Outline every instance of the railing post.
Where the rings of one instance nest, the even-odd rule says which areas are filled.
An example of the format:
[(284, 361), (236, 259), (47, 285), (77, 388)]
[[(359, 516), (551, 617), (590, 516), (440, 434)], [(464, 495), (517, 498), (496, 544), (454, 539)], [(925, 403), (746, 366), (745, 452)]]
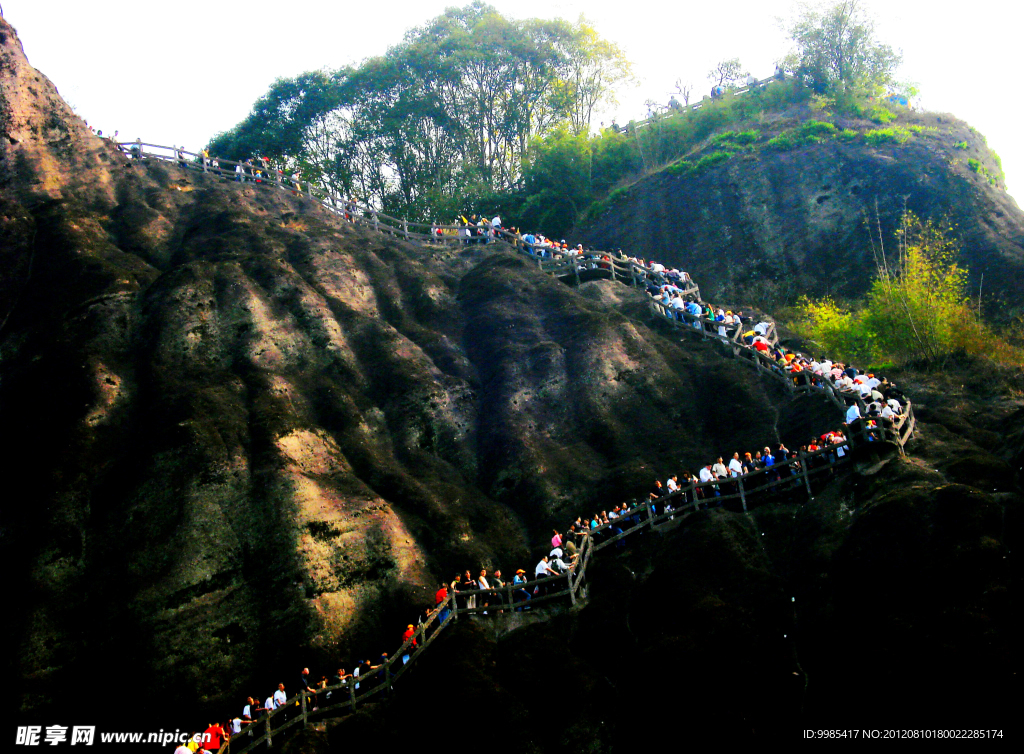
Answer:
[(458, 613), (458, 605), (457, 598), (455, 594), (454, 587), (451, 595), (452, 613), (452, 619), (457, 621)]
[(356, 707), (355, 684), (350, 677), (347, 681), (349, 692), (350, 702), (352, 711), (355, 712)]
[(372, 215), (374, 226), (375, 232), (379, 232), (379, 222), (378, 215), (376, 210), (372, 210)]
[(405, 240), (409, 240), (408, 222), (407, 219), (403, 219), (403, 229)]
[(573, 271), (576, 285), (577, 289), (580, 285), (579, 267), (577, 261), (576, 263), (575, 258), (573, 258)]
[(737, 477), (738, 481), (738, 486), (741, 500), (742, 508), (744, 512), (748, 512), (746, 501), (745, 492), (743, 482), (743, 475)]
[(272, 711), (268, 710), (266, 715), (264, 719), (265, 721), (265, 735), (267, 746), (268, 748), (272, 748), (272, 739), (271, 732), (272, 728), (270, 720)]
[(574, 607), (576, 603), (576, 599), (575, 590), (573, 583), (573, 570), (568, 570), (568, 584), (570, 600), (570, 604)]
[(303, 721), (303, 728), (307, 727), (308, 723), (307, 700), (307, 696), (305, 691), (300, 692), (301, 713)]
[(813, 495), (809, 480), (809, 468), (808, 468), (806, 455), (802, 450), (798, 450), (798, 456), (800, 461), (801, 469), (809, 499), (809, 500), (813, 500)]
[(690, 492), (692, 496), (692, 501), (693, 507), (695, 511), (699, 511), (699, 507), (698, 498), (696, 492), (696, 479), (691, 477)]

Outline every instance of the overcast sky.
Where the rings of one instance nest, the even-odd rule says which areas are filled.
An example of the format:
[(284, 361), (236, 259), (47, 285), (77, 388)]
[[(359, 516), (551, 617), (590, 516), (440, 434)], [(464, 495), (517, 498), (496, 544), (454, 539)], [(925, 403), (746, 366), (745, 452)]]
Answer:
[[(413, 27), (421, 25), (455, 3), (442, 0), (384, 0), (328, 3), (323, 0), (179, 0), (173, 3), (115, 0), (89, 4), (80, 0), (1, 0), (6, 18), (18, 31), (30, 61), (56, 84), (62, 95), (92, 126), (132, 139), (197, 148), (241, 120), (274, 79), (324, 67), (335, 68), (383, 53)], [(1021, 83), (1024, 4), (1017, 0), (977, 0), (953, 3), (948, 0), (867, 0), (881, 39), (904, 51), (902, 78), (917, 83), (922, 108), (955, 114), (978, 129), (1001, 156), (1011, 190), (1024, 186), (1024, 140), (1021, 135)], [(772, 74), (774, 62), (788, 50), (788, 43), (776, 19), (793, 16), (794, 3), (771, 0), (691, 3), (637, 0), (575, 2), (558, 0), (494, 0), (491, 4), (508, 16), (576, 19), (582, 12), (604, 37), (620, 45), (634, 65), (639, 85), (620, 93), (620, 105), (606, 116), (623, 122), (644, 116), (646, 99), (666, 102), (677, 78), (692, 81), (702, 95), (707, 71), (719, 60), (736, 57), (758, 78)]]

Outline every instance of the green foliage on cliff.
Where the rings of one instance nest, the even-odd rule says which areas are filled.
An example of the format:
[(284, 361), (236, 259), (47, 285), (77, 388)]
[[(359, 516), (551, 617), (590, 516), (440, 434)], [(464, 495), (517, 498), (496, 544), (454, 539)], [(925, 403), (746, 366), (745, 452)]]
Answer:
[(899, 363), (923, 359), (937, 360), (957, 352), (990, 357), (1010, 363), (1024, 363), (1024, 352), (1006, 343), (989, 330), (980, 318), (968, 297), (968, 272), (958, 264), (959, 246), (953, 235), (954, 229), (931, 221), (923, 221), (909, 212), (904, 214), (897, 236), (896, 253), (879, 248), (875, 278), (865, 301), (845, 308), (829, 297), (818, 300), (801, 299), (798, 329), (821, 346), (825, 352), (862, 364)]

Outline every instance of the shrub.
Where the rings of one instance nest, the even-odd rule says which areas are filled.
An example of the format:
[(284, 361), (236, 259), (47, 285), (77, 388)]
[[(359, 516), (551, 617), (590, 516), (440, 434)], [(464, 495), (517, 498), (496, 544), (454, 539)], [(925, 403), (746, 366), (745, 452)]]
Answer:
[(673, 175), (681, 176), (686, 175), (697, 175), (716, 165), (721, 163), (733, 156), (734, 152), (728, 151), (718, 151), (703, 156), (695, 162), (691, 162), (686, 160), (681, 160), (674, 163), (667, 168), (667, 172)]
[(979, 173), (984, 170), (984, 169), (979, 160), (975, 158), (968, 158), (967, 164), (970, 170), (976, 173)]
[(832, 123), (813, 120), (805, 121), (798, 129), (800, 136), (807, 140), (817, 140), (834, 136), (837, 132), (836, 126)]
[(615, 204), (627, 196), (628, 192), (626, 188), (622, 187), (613, 190), (607, 195), (606, 200), (609, 205)]
[(865, 139), (868, 144), (872, 146), (877, 146), (888, 143), (899, 144), (905, 143), (911, 136), (911, 132), (906, 128), (899, 126), (894, 126), (883, 129), (874, 129), (870, 130), (865, 133)]
[(768, 141), (765, 145), (767, 149), (777, 151), (786, 151), (797, 147), (801, 143), (795, 131), (789, 130), (780, 133)]
[(720, 151), (703, 156), (694, 164), (693, 169), (694, 173), (699, 173), (725, 161), (732, 157), (733, 153), (725, 151)]
[(753, 143), (759, 140), (761, 136), (761, 132), (755, 129), (740, 132), (730, 131), (726, 131), (715, 135), (711, 139), (711, 144), (720, 144), (728, 146), (745, 146)]
[(967, 270), (958, 265), (959, 246), (952, 236), (952, 230), (930, 221), (923, 222), (907, 211), (903, 217), (897, 236), (900, 256), (892, 267), (884, 261), (877, 266), (875, 279), (864, 302), (847, 310), (829, 298), (813, 301), (803, 297), (799, 303), (798, 328), (836, 357), (871, 364), (887, 361), (898, 363), (921, 359), (940, 359), (959, 351), (1019, 364), (1024, 360), (1024, 352), (1010, 345), (991, 332), (978, 317), (967, 296)]
[(968, 143), (964, 140), (953, 145), (955, 149), (964, 150), (968, 149)]
[(880, 124), (885, 124), (890, 122), (896, 118), (895, 114), (885, 107), (876, 105), (869, 110), (867, 114), (867, 117), (874, 122)]
[(686, 160), (680, 160), (668, 166), (667, 172), (673, 175), (685, 175), (690, 173), (693, 169), (693, 163)]

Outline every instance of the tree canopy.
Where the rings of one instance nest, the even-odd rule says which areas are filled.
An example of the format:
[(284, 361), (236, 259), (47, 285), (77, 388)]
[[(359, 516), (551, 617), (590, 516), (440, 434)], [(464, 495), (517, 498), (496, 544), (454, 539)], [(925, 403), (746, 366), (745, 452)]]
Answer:
[(875, 38), (874, 22), (864, 9), (862, 0), (839, 0), (815, 5), (804, 5), (798, 16), (789, 23), (787, 30), (796, 47), (787, 60), (787, 66), (796, 73), (809, 79), (816, 90), (833, 94), (873, 94), (883, 87), (894, 84), (896, 71), (902, 60), (902, 53)]
[(577, 135), (587, 135), (596, 109), (613, 102), (614, 85), (630, 75), (630, 66), (617, 46), (599, 37), (582, 16), (575, 24), (563, 20), (511, 19), (479, 1), (462, 8), (451, 8), (422, 27), (409, 30), (402, 42), (383, 55), (341, 70), (311, 72), (275, 82), (242, 123), (211, 141), (210, 150), (234, 159), (263, 154), (342, 194), (354, 193), (386, 210), (423, 218), (458, 203), (465, 195), (514, 190), (522, 186), (524, 165), (533, 139), (562, 130)]

